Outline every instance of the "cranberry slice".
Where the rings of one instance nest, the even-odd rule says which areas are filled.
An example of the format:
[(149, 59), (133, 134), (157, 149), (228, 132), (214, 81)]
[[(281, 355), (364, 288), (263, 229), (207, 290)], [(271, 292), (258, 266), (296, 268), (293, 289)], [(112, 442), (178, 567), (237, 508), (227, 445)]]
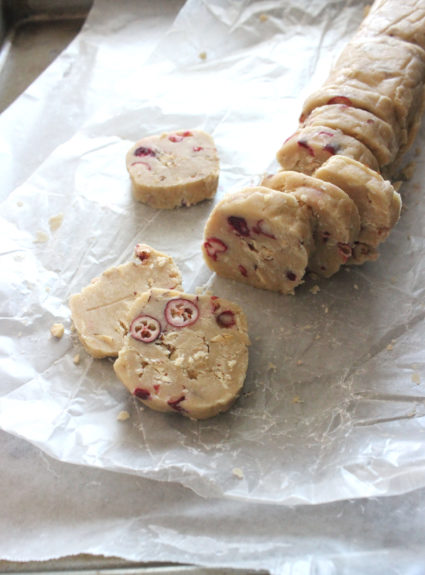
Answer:
[(134, 151), (134, 155), (138, 157), (142, 157), (149, 156), (155, 157), (156, 156), (156, 152), (152, 149), (144, 146), (140, 146)]
[(236, 324), (235, 315), (233, 311), (229, 310), (226, 310), (222, 312), (216, 317), (216, 320), (217, 324), (221, 327), (228, 328), (233, 326)]
[(151, 316), (147, 315), (138, 315), (132, 322), (130, 326), (130, 335), (135, 339), (142, 342), (147, 343), (151, 343), (157, 339), (161, 331), (161, 326), (159, 321), (155, 318)]
[(315, 155), (315, 153), (312, 147), (308, 144), (306, 140), (298, 140), (298, 143), (297, 141), (298, 146), (303, 148), (307, 150), (308, 154), (312, 156), (313, 158)]
[(199, 316), (199, 309), (195, 303), (185, 298), (175, 298), (170, 300), (169, 300), (165, 308), (165, 317), (167, 322), (174, 327), (186, 327), (194, 324), (197, 320)]
[(330, 98), (327, 103), (329, 105), (338, 104), (342, 104), (346, 106), (353, 106), (352, 102), (348, 97), (344, 96), (336, 96), (331, 98)]
[(183, 407), (180, 404), (181, 402), (185, 400), (185, 396), (183, 395), (178, 398), (179, 399), (171, 400), (173, 399), (168, 400), (167, 404), (173, 409), (180, 412), (185, 411)]
[(345, 243), (339, 242), (338, 245), (338, 252), (340, 256), (344, 263), (352, 256), (352, 249), (350, 245)]
[(248, 226), (246, 221), (245, 218), (237, 216), (228, 216), (227, 220), (229, 224), (237, 234), (241, 236), (248, 237), (250, 234)]
[(144, 400), (150, 399), (151, 395), (150, 391), (146, 389), (142, 388), (136, 388), (134, 391), (134, 395), (139, 398), (139, 399)]
[(226, 244), (222, 240), (212, 237), (207, 239), (204, 243), (204, 247), (207, 254), (210, 257), (215, 261), (217, 260), (217, 254), (224, 253), (228, 249)]

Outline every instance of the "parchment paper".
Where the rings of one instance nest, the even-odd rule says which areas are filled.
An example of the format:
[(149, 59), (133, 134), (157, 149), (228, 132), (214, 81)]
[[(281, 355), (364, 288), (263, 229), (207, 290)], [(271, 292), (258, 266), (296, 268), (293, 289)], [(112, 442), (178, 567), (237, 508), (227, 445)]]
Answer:
[[(280, 296), (216, 278), (207, 271), (200, 253), (203, 226), (213, 204), (209, 203), (174, 212), (157, 212), (133, 201), (123, 159), (127, 148), (142, 134), (196, 126), (211, 132), (218, 146), (222, 168), (218, 199), (225, 193), (259, 181), (260, 174), (275, 167), (271, 161), (279, 145), (295, 126), (303, 92), (314, 87), (362, 16), (359, 3), (297, 2), (257, 4), (217, 2), (187, 2), (170, 32), (143, 66), (144, 93), (132, 91), (124, 102), (106, 102), (89, 124), (54, 152), (39, 169), (2, 204), (2, 298), (4, 302), (4, 375), (0, 405), (1, 428), (27, 439), (60, 460), (167, 481), (178, 481), (201, 495), (280, 504), (321, 503), (342, 499), (403, 493), (425, 485), (424, 426), (423, 322), (424, 318), (423, 211), (420, 184), (424, 169), (422, 151), (417, 154), (415, 176), (402, 191), (407, 210), (383, 248), (379, 262), (342, 272), (329, 281), (307, 281), (294, 297)], [(137, 241), (144, 241), (172, 255), (182, 270), (186, 290), (202, 286), (238, 302), (247, 312), (253, 342), (245, 393), (229, 413), (209, 421), (196, 423), (140, 408), (115, 379), (110, 361), (95, 361), (84, 355), (71, 331), (67, 299), (107, 267), (127, 260)], [(58, 342), (49, 337), (49, 326), (56, 321), (65, 322), (67, 335)], [(138, 73), (122, 64), (122, 75), (130, 85)], [(51, 231), (49, 219), (63, 213), (63, 225)], [(116, 420), (123, 408), (132, 415), (126, 423)], [(78, 352), (83, 360), (77, 366), (72, 360)]]

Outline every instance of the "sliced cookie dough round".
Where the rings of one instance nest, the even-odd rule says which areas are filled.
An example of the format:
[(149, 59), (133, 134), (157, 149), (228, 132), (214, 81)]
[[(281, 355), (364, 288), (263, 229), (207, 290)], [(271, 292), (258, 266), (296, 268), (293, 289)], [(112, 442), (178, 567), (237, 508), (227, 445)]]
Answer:
[(400, 126), (396, 116), (393, 101), (388, 97), (379, 93), (375, 90), (371, 89), (348, 86), (343, 83), (339, 84), (330, 84), (326, 83), (323, 87), (315, 91), (305, 100), (299, 122), (303, 123), (312, 111), (316, 108), (326, 105), (340, 104), (362, 109), (371, 113), (390, 124), (394, 131), (395, 136), (399, 142), (402, 135)]
[(285, 170), (302, 172), (307, 175), (312, 175), (317, 168), (331, 157), (337, 154), (353, 158), (376, 170), (380, 168), (377, 160), (369, 148), (356, 139), (338, 130), (324, 126), (315, 126), (300, 128), (284, 142), (277, 154), (277, 160)]
[(400, 216), (401, 204), (401, 198), (390, 182), (386, 180), (379, 174), (353, 159), (334, 156), (321, 166), (314, 174), (316, 178), (329, 182), (344, 190), (357, 206), (360, 218), (360, 230), (356, 243), (361, 245), (353, 251), (353, 255), (347, 263), (362, 263), (368, 259), (375, 260), (377, 255), (375, 248), (388, 237), (390, 231), (397, 222)]
[(303, 281), (310, 253), (313, 248), (312, 229), (312, 216), (307, 207), (300, 206), (296, 198), (291, 194), (282, 193), (268, 188), (259, 186), (245, 189), (225, 196), (214, 208), (206, 224), (204, 234), (203, 253), (207, 265), (220, 276), (246, 283), (254, 287), (275, 291), (286, 294), (294, 293), (294, 289)]
[(176, 290), (153, 289), (141, 296), (134, 302), (127, 317), (130, 329), (114, 366), (115, 373), (128, 390), (148, 407), (157, 411), (178, 413), (193, 419), (206, 419), (229, 409), (241, 392), (247, 372), (249, 338), (246, 318), (240, 307), (229, 301), (215, 296), (187, 294)]
[(93, 279), (80, 293), (72, 295), (69, 302), (74, 327), (82, 344), (89, 354), (96, 358), (116, 357), (123, 343), (123, 339), (128, 327), (123, 320), (134, 301), (139, 295), (154, 286), (170, 289), (181, 289), (181, 275), (171, 257), (157, 251), (145, 244), (137, 244), (135, 251), (135, 259), (119, 266), (109, 268), (98, 277)]
[(324, 277), (329, 277), (336, 273), (339, 269), (352, 256), (352, 248), (357, 238), (360, 227), (360, 220), (357, 208), (347, 194), (337, 186), (314, 177), (305, 175), (298, 172), (282, 171), (262, 182), (266, 185), (279, 191), (292, 194), (301, 205), (308, 207), (314, 217), (314, 234), (315, 248), (312, 252), (308, 264), (308, 269)]
[(339, 129), (346, 134), (351, 136), (357, 139), (370, 149), (377, 159), (380, 166), (382, 167), (393, 162), (398, 152), (398, 146), (393, 129), (388, 123), (367, 111), (343, 104), (332, 104), (315, 108), (306, 119), (304, 125), (307, 126), (326, 126), (335, 129)]
[(183, 206), (189, 206), (211, 198), (215, 195), (217, 189), (219, 177), (219, 161), (215, 145), (211, 136), (200, 130), (188, 130), (145, 137), (132, 146), (126, 157), (126, 164), (132, 183), (133, 195), (136, 200), (158, 209), (171, 209)]

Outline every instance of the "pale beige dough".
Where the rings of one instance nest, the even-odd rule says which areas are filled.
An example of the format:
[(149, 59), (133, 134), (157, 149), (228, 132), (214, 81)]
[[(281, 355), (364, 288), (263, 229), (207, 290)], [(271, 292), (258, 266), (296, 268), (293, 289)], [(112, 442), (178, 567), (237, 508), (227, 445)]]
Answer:
[(362, 23), (358, 31), (358, 35), (384, 35), (398, 38), (414, 44), (425, 50), (425, 6), (421, 0), (375, 0), (367, 16)]
[(369, 166), (373, 169), (378, 170), (379, 166), (375, 157), (366, 146), (354, 138), (345, 134), (341, 130), (337, 130), (324, 126), (310, 126), (299, 129), (285, 141), (277, 153), (277, 159), (285, 170), (302, 172), (307, 175), (312, 175), (317, 168), (331, 157), (336, 154), (353, 158)]
[(398, 39), (387, 36), (371, 37), (365, 37), (361, 35), (353, 39), (343, 51), (329, 77), (326, 84), (343, 86), (347, 90), (368, 90), (388, 99), (392, 102), (398, 127), (395, 131), (400, 149), (399, 155), (405, 153), (412, 143), (416, 135), (424, 109), (425, 52), (421, 48)]
[(371, 113), (390, 124), (394, 131), (395, 136), (399, 141), (402, 136), (402, 132), (396, 114), (393, 101), (388, 97), (368, 88), (358, 88), (344, 84), (336, 85), (325, 83), (325, 85), (312, 93), (304, 102), (300, 122), (303, 122), (315, 108), (326, 105), (339, 104), (344, 104), (365, 110)]
[[(178, 413), (193, 419), (206, 419), (229, 409), (241, 392), (247, 372), (249, 338), (246, 318), (240, 307), (225, 299), (212, 296), (188, 294), (174, 290), (153, 289), (138, 298), (129, 311), (126, 322), (131, 326), (136, 326), (147, 318), (147, 328), (155, 331), (143, 333), (139, 337), (136, 328), (130, 330), (114, 364), (115, 373), (128, 390), (148, 407), (157, 411)], [(132, 334), (143, 339), (137, 340)]]
[(200, 130), (188, 130), (145, 137), (134, 144), (127, 154), (126, 161), (127, 168), (132, 182), (133, 195), (136, 200), (158, 209), (171, 209), (183, 206), (189, 206), (211, 198), (215, 195), (217, 189), (219, 177), (219, 161), (215, 145), (211, 136)]
[(377, 256), (376, 247), (385, 240), (399, 219), (401, 207), (400, 195), (395, 190), (392, 184), (375, 171), (352, 159), (340, 156), (333, 156), (315, 172), (315, 177), (331, 183), (344, 190), (357, 206), (360, 218), (360, 230), (356, 243), (356, 248), (353, 252), (353, 257), (346, 263), (362, 263), (368, 259), (374, 260)]
[(331, 183), (297, 172), (281, 171), (263, 181), (263, 184), (282, 192), (290, 193), (296, 198), (300, 205), (307, 206), (313, 215), (315, 249), (311, 252), (308, 264), (310, 270), (324, 277), (329, 277), (337, 272), (341, 266), (352, 256), (352, 250), (360, 229), (360, 217), (356, 206), (349, 196), (342, 190)]
[(268, 188), (259, 186), (245, 189), (225, 196), (214, 208), (206, 224), (204, 234), (203, 252), (207, 265), (220, 276), (246, 283), (255, 287), (285, 293), (293, 293), (295, 287), (302, 283), (310, 253), (313, 248), (312, 227), (312, 214), (306, 206), (302, 206), (292, 194), (279, 192)]
[(155, 286), (171, 289), (181, 287), (181, 275), (171, 257), (157, 251), (145, 244), (138, 244), (135, 251), (136, 257), (133, 261), (108, 269), (95, 279), (79, 293), (71, 296), (69, 302), (74, 326), (81, 342), (89, 354), (96, 358), (110, 357), (116, 357), (123, 343), (123, 337), (128, 327), (123, 320), (135, 299), (142, 293)]
[(398, 145), (392, 127), (386, 122), (367, 111), (342, 104), (331, 104), (322, 106), (314, 109), (304, 122), (304, 126), (326, 126), (335, 129), (339, 129), (346, 134), (357, 139), (370, 149), (377, 159), (380, 166), (384, 166), (394, 161), (398, 151)]

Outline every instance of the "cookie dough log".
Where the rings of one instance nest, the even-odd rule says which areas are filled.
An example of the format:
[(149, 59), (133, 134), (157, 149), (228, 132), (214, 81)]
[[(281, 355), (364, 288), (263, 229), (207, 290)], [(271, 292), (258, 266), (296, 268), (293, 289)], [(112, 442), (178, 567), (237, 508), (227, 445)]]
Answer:
[(178, 413), (193, 419), (206, 419), (229, 409), (241, 392), (247, 371), (249, 338), (246, 318), (239, 306), (227, 300), (209, 295), (194, 295), (172, 290), (153, 289), (138, 298), (130, 310), (128, 317), (130, 328), (124, 344), (114, 365), (115, 373), (130, 392), (150, 408), (157, 411)]
[(265, 179), (262, 184), (285, 193), (290, 193), (298, 201), (299, 205), (307, 207), (311, 212), (314, 221), (313, 236), (316, 248), (311, 252), (308, 264), (308, 269), (324, 277), (329, 277), (335, 274), (352, 256), (352, 251), (360, 229), (360, 219), (358, 209), (352, 200), (343, 190), (329, 182), (297, 172), (282, 171)]
[(304, 126), (326, 126), (335, 129), (339, 129), (344, 133), (356, 139), (361, 142), (372, 151), (381, 167), (393, 162), (398, 152), (398, 144), (393, 130), (391, 125), (367, 111), (344, 104), (332, 104), (315, 108), (304, 122)]
[(364, 104), (365, 109), (382, 118), (393, 126), (399, 148), (398, 156), (404, 154), (411, 145), (416, 135), (424, 109), (425, 51), (419, 47), (390, 36), (366, 37), (362, 34), (358, 33), (342, 52), (328, 78), (327, 84), (343, 86), (345, 90), (362, 90), (372, 92), (393, 103), (393, 109), (386, 118), (383, 110), (376, 106)]
[(313, 217), (307, 206), (300, 204), (295, 196), (289, 193), (284, 193), (265, 187), (259, 186), (245, 189), (226, 196), (215, 206), (206, 224), (204, 234), (203, 253), (207, 265), (220, 276), (246, 283), (254, 287), (275, 291), (286, 294), (294, 292), (294, 288), (302, 283), (313, 246), (312, 230), (313, 226)]
[(388, 236), (391, 230), (399, 220), (401, 208), (401, 199), (399, 193), (393, 188), (392, 184), (375, 171), (370, 169), (359, 162), (350, 158), (339, 156), (334, 156), (315, 171), (315, 177), (338, 186), (352, 199), (358, 210), (360, 218), (360, 231), (354, 245), (352, 256), (347, 260), (348, 264), (361, 264), (369, 260), (375, 260), (378, 256), (377, 248)]
[(363, 35), (384, 35), (392, 37), (396, 37), (408, 42), (415, 44), (425, 50), (425, 4), (420, 0), (375, 0), (371, 7), (367, 16), (363, 21), (358, 32)]
[(171, 209), (183, 206), (189, 206), (211, 198), (215, 195), (217, 189), (219, 177), (219, 161), (216, 148), (211, 136), (200, 130), (190, 130), (145, 137), (134, 144), (127, 154), (126, 164), (132, 183), (133, 195), (136, 200), (158, 209)]
[(82, 344), (89, 354), (96, 358), (116, 357), (123, 343), (123, 338), (128, 326), (123, 323), (123, 319), (134, 301), (139, 295), (154, 286), (166, 288), (181, 288), (181, 275), (171, 257), (157, 251), (145, 244), (137, 244), (135, 251), (135, 260), (108, 269), (95, 279), (79, 293), (72, 295), (69, 301), (74, 327)]
[(316, 169), (331, 157), (336, 154), (356, 159), (373, 169), (378, 170), (379, 164), (372, 152), (362, 143), (356, 139), (345, 134), (341, 130), (315, 125), (298, 129), (294, 134), (287, 139), (277, 153), (277, 160), (285, 170), (302, 172), (307, 175), (312, 175)]

